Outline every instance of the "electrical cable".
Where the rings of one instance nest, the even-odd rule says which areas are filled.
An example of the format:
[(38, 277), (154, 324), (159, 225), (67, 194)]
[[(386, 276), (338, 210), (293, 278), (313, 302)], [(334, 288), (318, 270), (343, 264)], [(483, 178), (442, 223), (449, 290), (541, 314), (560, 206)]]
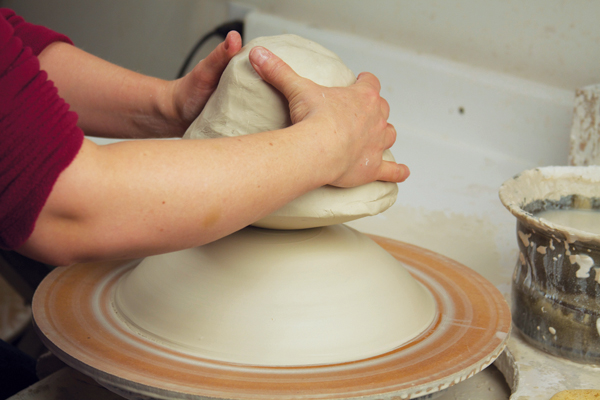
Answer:
[(243, 38), (243, 32), (244, 22), (241, 20), (234, 20), (225, 23), (217, 27), (213, 30), (204, 35), (196, 44), (192, 49), (186, 58), (177, 75), (177, 79), (183, 77), (189, 65), (194, 57), (198, 51), (208, 40), (214, 36), (219, 36), (223, 39), (225, 39), (228, 33), (233, 30), (237, 31)]

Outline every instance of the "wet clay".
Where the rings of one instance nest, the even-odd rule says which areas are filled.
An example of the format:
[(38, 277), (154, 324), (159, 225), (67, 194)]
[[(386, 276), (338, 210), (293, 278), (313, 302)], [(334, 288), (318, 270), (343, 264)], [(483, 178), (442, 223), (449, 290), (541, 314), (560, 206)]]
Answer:
[[(299, 75), (326, 87), (346, 87), (356, 82), (355, 76), (337, 55), (316, 43), (295, 35), (281, 35), (257, 38), (248, 43), (230, 62), (224, 72), (217, 88), (199, 116), (186, 131), (184, 139), (205, 139), (243, 135), (286, 128), (291, 125), (287, 100), (275, 89), (259, 77), (248, 60), (249, 51), (256, 46), (264, 46), (286, 62)], [(300, 229), (337, 224), (380, 213), (387, 209), (395, 202), (398, 190), (396, 183), (384, 182), (373, 182), (362, 186), (353, 188), (322, 187), (296, 199), (255, 224), (260, 227), (275, 229)], [(395, 160), (388, 149), (382, 158), (389, 161)]]
[(255, 365), (284, 366), (332, 364), (356, 360), (378, 355), (402, 345), (424, 331), (434, 319), (437, 310), (432, 295), (410, 275), (401, 263), (366, 236), (343, 225), (295, 231), (276, 231), (250, 227), (211, 244), (196, 248), (147, 258), (119, 283), (115, 299), (116, 309), (133, 330), (150, 339), (209, 359)]

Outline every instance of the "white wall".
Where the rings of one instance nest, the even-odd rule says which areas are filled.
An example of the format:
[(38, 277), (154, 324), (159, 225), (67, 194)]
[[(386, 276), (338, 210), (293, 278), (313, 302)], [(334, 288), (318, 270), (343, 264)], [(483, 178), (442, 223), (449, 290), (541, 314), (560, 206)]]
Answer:
[[(600, 1), (587, 0), (329, 0), (237, 0), (237, 2), (286, 18), (334, 30), (339, 30), (382, 41), (421, 53), (427, 53), (566, 89), (573, 89), (600, 81), (600, 24), (596, 21), (600, 15)], [(0, 5), (13, 8), (31, 21), (50, 26), (71, 36), (79, 46), (121, 65), (159, 77), (170, 78), (175, 74), (186, 54), (200, 35), (227, 19), (228, 1), (221, 0), (0, 0)]]
[(130, 69), (166, 79), (174, 79), (187, 54), (201, 35), (227, 19), (227, 3), (217, 0), (18, 0), (0, 0), (0, 6), (11, 8), (31, 22), (47, 26), (69, 36), (76, 45), (98, 56)]
[(321, 27), (343, 31), (382, 41), (419, 52), (433, 54), (456, 61), (513, 75), (567, 89), (572, 89), (600, 81), (600, 1), (588, 0), (333, 0), (324, 1), (311, 0), (238, 0), (239, 3), (255, 6), (266, 12)]
[[(471, 65), (505, 73), (566, 89), (572, 89), (600, 81), (600, 24), (596, 21), (600, 15), (600, 1), (589, 0), (329, 0), (237, 0), (237, 2), (289, 19), (334, 30), (339, 30), (378, 40), (418, 52), (432, 54)], [(159, 77), (172, 78), (197, 37), (227, 19), (228, 3), (223, 0), (1, 0), (0, 5), (13, 8), (31, 21), (50, 26), (71, 36), (79, 46), (121, 65)]]

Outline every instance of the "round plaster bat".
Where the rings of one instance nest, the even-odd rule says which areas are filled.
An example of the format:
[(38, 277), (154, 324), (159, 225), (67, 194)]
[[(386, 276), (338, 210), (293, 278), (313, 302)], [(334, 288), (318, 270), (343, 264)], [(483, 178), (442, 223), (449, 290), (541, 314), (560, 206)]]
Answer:
[[(288, 103), (281, 93), (260, 78), (250, 63), (248, 56), (252, 47), (261, 46), (267, 48), (288, 64), (296, 73), (321, 85), (331, 87), (346, 87), (356, 82), (356, 77), (337, 55), (318, 44), (295, 35), (282, 35), (253, 39), (230, 62), (223, 74), (218, 86), (202, 112), (185, 133), (184, 138), (203, 139), (243, 135), (286, 128), (291, 125)], [(383, 212), (395, 202), (398, 190), (396, 183), (384, 182), (373, 182), (356, 188), (339, 188), (331, 186), (324, 186), (296, 199), (255, 224), (260, 227), (276, 229), (301, 229), (341, 223)], [(384, 153), (384, 160), (393, 161), (393, 156), (389, 150)]]

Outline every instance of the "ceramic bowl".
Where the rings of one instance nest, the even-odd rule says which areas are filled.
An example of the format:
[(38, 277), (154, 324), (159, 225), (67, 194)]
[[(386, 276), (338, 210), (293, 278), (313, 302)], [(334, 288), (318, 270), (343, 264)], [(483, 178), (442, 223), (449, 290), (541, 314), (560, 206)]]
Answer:
[(545, 210), (600, 209), (600, 167), (546, 167), (526, 171), (501, 185), (499, 194), (502, 202), (517, 219), (517, 240), (520, 251), (513, 277), (512, 298), (512, 312), (514, 324), (531, 344), (547, 352), (579, 362), (594, 364), (600, 364), (600, 235), (551, 222), (536, 215)]

